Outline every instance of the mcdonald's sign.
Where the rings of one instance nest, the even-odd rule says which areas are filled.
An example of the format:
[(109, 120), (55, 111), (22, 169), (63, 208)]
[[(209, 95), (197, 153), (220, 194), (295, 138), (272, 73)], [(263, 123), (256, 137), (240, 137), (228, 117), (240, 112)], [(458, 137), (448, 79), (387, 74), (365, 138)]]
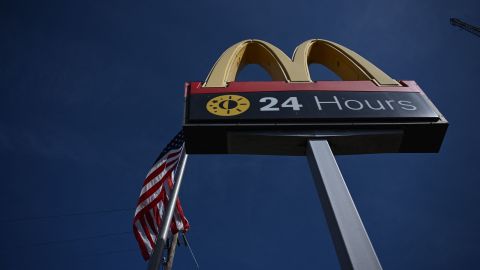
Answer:
[[(300, 44), (291, 59), (272, 44), (259, 40), (244, 40), (228, 48), (215, 63), (205, 82), (186, 82), (184, 130), (187, 138), (187, 152), (192, 153), (226, 153), (259, 154), (304, 155), (306, 140), (319, 137), (328, 139), (335, 154), (398, 152), (438, 152), (448, 125), (447, 121), (414, 81), (396, 81), (363, 57), (343, 46), (327, 40), (313, 39)], [(236, 74), (247, 64), (257, 64), (263, 67), (273, 79), (268, 82), (235, 82)], [(343, 81), (311, 81), (308, 65), (313, 63), (322, 64), (337, 74)]]

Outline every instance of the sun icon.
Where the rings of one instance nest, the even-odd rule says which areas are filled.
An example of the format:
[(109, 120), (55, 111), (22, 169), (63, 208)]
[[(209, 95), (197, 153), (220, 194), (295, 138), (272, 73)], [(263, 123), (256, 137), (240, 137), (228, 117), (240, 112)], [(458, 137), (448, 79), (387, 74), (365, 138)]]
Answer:
[(238, 115), (248, 110), (250, 106), (249, 100), (244, 97), (237, 95), (222, 95), (211, 99), (207, 102), (206, 109), (211, 113), (215, 115), (222, 116), (233, 116)]

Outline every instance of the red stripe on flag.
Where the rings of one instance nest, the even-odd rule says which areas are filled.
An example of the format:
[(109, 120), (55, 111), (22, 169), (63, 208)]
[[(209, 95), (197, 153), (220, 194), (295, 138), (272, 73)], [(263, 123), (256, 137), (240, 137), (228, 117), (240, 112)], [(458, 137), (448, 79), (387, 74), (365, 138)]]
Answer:
[(140, 248), (142, 254), (142, 258), (143, 256), (144, 260), (148, 260), (150, 257), (150, 256), (144, 242), (143, 241), (142, 237), (141, 237), (135, 224), (134, 222), (133, 227), (134, 235)]
[(153, 231), (153, 234), (157, 236), (158, 235), (158, 231), (157, 230), (156, 225), (150, 213), (151, 208), (146, 214), (145, 216), (148, 223), (148, 224)]
[(176, 206), (177, 211), (180, 217), (183, 224), (183, 229), (184, 231), (188, 231), (190, 227), (189, 223), (185, 216), (179, 199), (177, 199)]
[(144, 232), (152, 247), (155, 247), (155, 242), (151, 236), (150, 230), (149, 230), (144, 218), (140, 218), (139, 220)]
[(175, 162), (178, 162), (178, 158), (175, 159), (169, 162), (167, 160), (177, 155), (179, 155), (181, 154), (177, 152), (175, 153), (171, 153), (167, 154), (167, 158), (163, 161), (162, 160), (162, 165), (161, 165), (147, 176), (144, 182), (143, 186), (144, 186), (154, 178), (160, 174), (163, 170), (171, 164)]
[[(157, 205), (158, 205), (158, 203), (153, 206), (154, 217), (154, 221), (155, 219), (156, 224), (160, 225), (162, 222), (160, 214), (160, 210)], [(159, 230), (161, 229), (159, 226)]]
[(145, 215), (147, 213), (144, 213), (150, 210), (150, 209), (160, 201), (163, 201), (163, 197), (165, 197), (165, 189), (164, 191), (163, 187), (159, 195), (151, 202), (136, 214), (135, 219), (137, 219)]
[[(162, 187), (165, 181), (165, 175), (159, 182), (154, 185), (148, 190), (139, 197), (138, 204), (139, 204), (148, 198), (155, 192), (160, 188)], [(173, 169), (173, 168), (166, 172), (166, 175), (171, 173)]]

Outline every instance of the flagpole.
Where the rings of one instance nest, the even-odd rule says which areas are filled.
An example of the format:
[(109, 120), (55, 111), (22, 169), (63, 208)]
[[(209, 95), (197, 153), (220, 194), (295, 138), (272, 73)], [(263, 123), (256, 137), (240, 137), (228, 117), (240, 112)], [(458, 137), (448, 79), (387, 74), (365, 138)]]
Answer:
[(178, 168), (174, 176), (174, 186), (172, 191), (170, 195), (170, 198), (167, 210), (162, 219), (163, 220), (162, 227), (158, 235), (154, 251), (149, 261), (147, 270), (158, 270), (162, 262), (163, 249), (166, 243), (169, 230), (175, 207), (181, 184), (188, 154), (187, 155), (184, 148), (179, 161)]
[(172, 237), (171, 244), (168, 251), (168, 255), (166, 263), (165, 270), (171, 270), (173, 265), (173, 262), (177, 245), (179, 233), (177, 231)]

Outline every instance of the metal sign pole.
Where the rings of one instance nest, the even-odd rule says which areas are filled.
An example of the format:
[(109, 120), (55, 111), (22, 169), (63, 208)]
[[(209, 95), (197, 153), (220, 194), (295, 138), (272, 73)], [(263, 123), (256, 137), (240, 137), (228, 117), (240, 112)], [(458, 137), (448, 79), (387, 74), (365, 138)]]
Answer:
[(357, 270), (381, 270), (382, 268), (359, 215), (329, 145), (327, 140), (309, 140), (307, 147), (307, 156), (317, 189), (324, 211), (328, 225), (340, 264), (342, 270), (352, 269)]
[(162, 256), (164, 247), (166, 243), (169, 230), (175, 207), (181, 184), (186, 163), (186, 161), (188, 156), (183, 149), (179, 162), (177, 172), (175, 173), (174, 180), (175, 181), (173, 189), (170, 194), (170, 198), (166, 213), (164, 214), (162, 228), (158, 235), (154, 251), (148, 263), (148, 270), (158, 270), (162, 262)]

